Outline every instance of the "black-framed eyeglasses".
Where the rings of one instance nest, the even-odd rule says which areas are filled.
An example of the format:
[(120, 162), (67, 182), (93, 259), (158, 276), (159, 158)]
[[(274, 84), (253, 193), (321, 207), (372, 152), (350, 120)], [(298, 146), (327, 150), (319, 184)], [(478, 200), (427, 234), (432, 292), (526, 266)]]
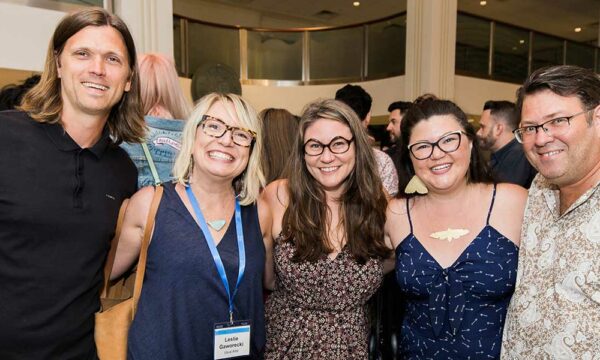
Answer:
[(462, 135), (467, 133), (461, 130), (457, 130), (446, 134), (435, 142), (421, 141), (408, 145), (408, 149), (415, 159), (420, 160), (424, 160), (431, 157), (436, 146), (445, 153), (450, 153), (455, 151), (460, 147)]
[(571, 119), (586, 113), (594, 109), (588, 109), (570, 116), (554, 118), (537, 125), (529, 125), (518, 128), (512, 131), (519, 143), (530, 143), (534, 141), (537, 133), (540, 128), (549, 136), (559, 136), (565, 133), (569, 129)]
[(328, 144), (324, 144), (317, 140), (313, 139), (309, 139), (304, 145), (304, 151), (306, 155), (313, 156), (317, 156), (323, 153), (325, 148), (328, 148), (331, 153), (336, 154), (342, 154), (348, 151), (350, 147), (350, 145), (354, 140), (354, 138), (348, 139), (341, 136), (336, 136)]
[(203, 115), (201, 120), (197, 126), (201, 126), (204, 133), (212, 137), (219, 138), (223, 136), (227, 131), (231, 131), (232, 137), (232, 141), (237, 145), (244, 147), (250, 147), (255, 139), (257, 134), (251, 130), (243, 128), (230, 126), (220, 119), (207, 115)]

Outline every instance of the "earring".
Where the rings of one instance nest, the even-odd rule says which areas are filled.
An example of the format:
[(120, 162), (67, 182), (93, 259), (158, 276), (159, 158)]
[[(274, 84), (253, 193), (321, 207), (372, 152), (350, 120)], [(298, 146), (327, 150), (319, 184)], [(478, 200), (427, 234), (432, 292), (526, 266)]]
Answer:
[(416, 175), (414, 175), (409, 182), (403, 191), (407, 194), (412, 194), (417, 193), (423, 195), (428, 193), (428, 189), (427, 188), (420, 178)]

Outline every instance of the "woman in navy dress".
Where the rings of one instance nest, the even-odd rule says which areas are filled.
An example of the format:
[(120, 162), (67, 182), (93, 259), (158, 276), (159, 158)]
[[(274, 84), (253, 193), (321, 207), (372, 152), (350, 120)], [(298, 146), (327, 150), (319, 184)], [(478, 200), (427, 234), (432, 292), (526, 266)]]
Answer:
[[(262, 358), (265, 340), (264, 313), (262, 294), (265, 262), (270, 263), (270, 212), (257, 197), (264, 182), (260, 164), (261, 140), (261, 127), (255, 111), (240, 97), (230, 94), (209, 94), (200, 100), (187, 122), (183, 132), (181, 150), (176, 160), (174, 170), (176, 182), (164, 185), (164, 193), (158, 209), (150, 245), (144, 282), (137, 312), (129, 333), (128, 359), (203, 359), (226, 358), (237, 353), (223, 350), (237, 347), (238, 341), (227, 341), (222, 334), (246, 334), (250, 330), (250, 340), (245, 342), (247, 358)], [(137, 258), (154, 189), (147, 186), (133, 196), (127, 210), (113, 270), (113, 277), (128, 269)]]
[(492, 184), (486, 167), (481, 158), (473, 127), (469, 124), (463, 111), (450, 101), (428, 100), (409, 109), (402, 120), (400, 146), (400, 177), (405, 193), (390, 202), (387, 214), (386, 235), (396, 247), (396, 276), (403, 296), (402, 300), (405, 311), (402, 321), (399, 351), (401, 359), (499, 359), (502, 331), (508, 304), (514, 289), (521, 225), (527, 193), (523, 188), (510, 184)]

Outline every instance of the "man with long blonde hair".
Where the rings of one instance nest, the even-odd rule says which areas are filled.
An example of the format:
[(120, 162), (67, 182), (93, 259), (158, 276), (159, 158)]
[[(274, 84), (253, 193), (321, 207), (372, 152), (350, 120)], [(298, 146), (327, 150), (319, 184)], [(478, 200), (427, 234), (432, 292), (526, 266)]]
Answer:
[(114, 144), (123, 141), (141, 141), (145, 130), (140, 102), (135, 45), (124, 21), (102, 9), (90, 8), (65, 16), (58, 25), (51, 39), (41, 82), (26, 94), (19, 110), (0, 112), (0, 218), (0, 359), (97, 359), (93, 335), (94, 314), (99, 308), (99, 288), (102, 278), (101, 271), (114, 231), (121, 202), (135, 191), (137, 172), (127, 154)]

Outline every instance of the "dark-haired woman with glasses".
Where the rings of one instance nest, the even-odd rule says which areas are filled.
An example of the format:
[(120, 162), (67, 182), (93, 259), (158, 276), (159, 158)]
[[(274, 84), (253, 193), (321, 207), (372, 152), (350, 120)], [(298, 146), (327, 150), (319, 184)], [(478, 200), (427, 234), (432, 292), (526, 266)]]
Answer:
[(275, 181), (265, 188), (264, 195), (273, 215), (274, 257), (276, 277), (274, 291), (266, 304), (267, 334), (266, 359), (367, 359), (369, 327), (365, 305), (381, 283), (384, 270), (382, 261), (391, 256), (391, 246), (384, 243), (384, 233), (386, 198), (366, 132), (354, 111), (340, 101), (324, 100), (309, 104), (302, 115), (291, 161), (289, 179)]
[(400, 183), (404, 193), (389, 203), (385, 233), (396, 249), (396, 277), (402, 293), (405, 311), (401, 326), (399, 353), (401, 359), (498, 359), (500, 355), (501, 336), (507, 307), (514, 289), (521, 226), (527, 193), (523, 188), (510, 184), (493, 184), (481, 156), (473, 127), (469, 124), (463, 111), (452, 102), (443, 100), (426, 100), (408, 110), (402, 121), (400, 143)]
[[(259, 359), (263, 357), (265, 338), (263, 296), (263, 281), (272, 282), (269, 278), (272, 274), (270, 223), (270, 209), (259, 199), (259, 192), (264, 182), (260, 164), (262, 144), (261, 129), (257, 114), (245, 100), (233, 94), (208, 94), (199, 101), (187, 122), (182, 135), (182, 146), (174, 167), (175, 183), (164, 183), (164, 192), (158, 210), (148, 253), (146, 271), (138, 309), (129, 333), (128, 359), (223, 359), (242, 356), (246, 359)], [(116, 276), (128, 269), (137, 258), (154, 189), (147, 186), (132, 197), (127, 209), (112, 276)]]

